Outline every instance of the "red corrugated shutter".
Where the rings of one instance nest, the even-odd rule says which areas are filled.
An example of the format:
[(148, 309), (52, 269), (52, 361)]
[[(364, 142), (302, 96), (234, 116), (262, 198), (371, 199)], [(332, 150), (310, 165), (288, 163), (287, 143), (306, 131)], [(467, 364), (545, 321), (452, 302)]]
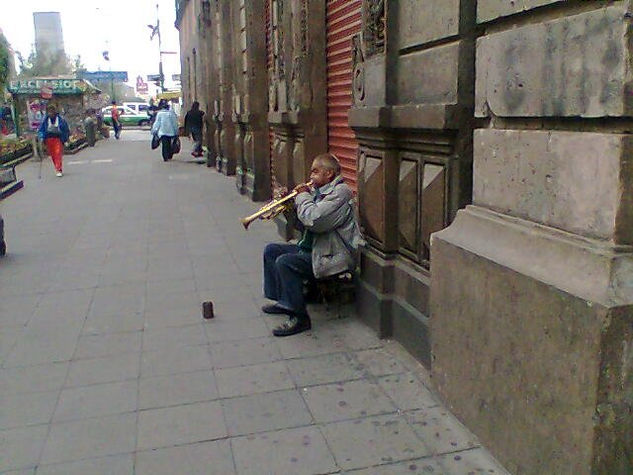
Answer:
[(351, 188), (356, 189), (357, 177), (357, 157), (358, 145), (353, 132), (348, 125), (348, 111), (352, 104), (352, 37), (360, 32), (362, 20), (362, 0), (328, 0), (327, 5), (327, 82), (328, 122), (328, 150), (340, 159), (343, 175)]

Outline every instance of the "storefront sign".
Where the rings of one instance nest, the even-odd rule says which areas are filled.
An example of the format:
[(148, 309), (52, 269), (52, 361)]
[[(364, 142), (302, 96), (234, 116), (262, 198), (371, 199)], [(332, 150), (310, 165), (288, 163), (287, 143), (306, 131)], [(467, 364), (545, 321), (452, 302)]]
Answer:
[(43, 87), (50, 87), (54, 95), (82, 94), (86, 92), (99, 92), (81, 79), (43, 79), (33, 78), (24, 80), (10, 81), (8, 91), (13, 94), (27, 94), (40, 95), (42, 91)]
[(128, 80), (128, 75), (127, 71), (102, 71), (90, 72), (86, 71), (86, 72), (79, 73), (80, 78), (85, 79), (96, 82), (99, 81), (104, 81), (127, 82)]
[(136, 89), (137, 93), (142, 94), (147, 94), (148, 92), (148, 84), (143, 80), (142, 76), (138, 76), (136, 82)]

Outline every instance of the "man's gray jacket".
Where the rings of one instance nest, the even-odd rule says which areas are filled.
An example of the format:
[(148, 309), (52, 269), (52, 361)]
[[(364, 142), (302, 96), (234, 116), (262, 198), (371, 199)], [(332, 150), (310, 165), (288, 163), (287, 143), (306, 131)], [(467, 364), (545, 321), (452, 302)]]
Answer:
[(314, 274), (317, 279), (327, 277), (355, 269), (358, 261), (358, 248), (363, 242), (361, 237), (354, 207), (353, 192), (344, 182), (342, 176), (337, 176), (333, 181), (311, 193), (305, 192), (299, 194), (295, 199), (298, 218), (309, 231), (313, 233), (312, 250), (312, 265)]

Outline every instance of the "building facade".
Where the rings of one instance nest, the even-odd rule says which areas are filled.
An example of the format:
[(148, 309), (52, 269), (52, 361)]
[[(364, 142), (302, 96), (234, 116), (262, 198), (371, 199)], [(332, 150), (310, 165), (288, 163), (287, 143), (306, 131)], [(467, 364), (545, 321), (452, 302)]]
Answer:
[[(629, 158), (633, 113), (631, 98), (631, 1), (481, 0), (265, 0), (177, 0), (177, 24), (181, 37), (183, 91), (186, 101), (199, 100), (208, 110), (207, 144), (210, 164), (235, 180), (237, 191), (261, 201), (278, 189), (306, 181), (312, 157), (327, 150), (339, 156), (347, 182), (357, 191), (360, 215), (368, 246), (363, 250), (357, 298), (358, 314), (383, 337), (393, 337), (430, 368), (440, 396), (513, 473), (625, 473), (633, 467), (633, 193), (633, 169)], [(293, 222), (279, 221), (280, 234), (292, 236)]]
[(33, 15), (35, 35), (35, 46), (38, 56), (44, 56), (65, 55), (65, 50), (61, 20), (61, 16), (59, 12), (34, 12)]

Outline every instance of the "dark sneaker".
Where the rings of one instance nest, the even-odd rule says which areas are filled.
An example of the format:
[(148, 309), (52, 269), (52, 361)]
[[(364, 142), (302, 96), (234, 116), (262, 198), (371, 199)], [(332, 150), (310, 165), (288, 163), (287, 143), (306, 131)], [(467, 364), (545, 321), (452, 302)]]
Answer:
[(273, 330), (273, 335), (276, 336), (281, 337), (294, 335), (311, 329), (311, 322), (308, 314), (300, 317), (295, 316), (291, 316), (288, 320), (278, 327)]
[(264, 305), (261, 309), (264, 313), (269, 314), (278, 314), (291, 315), (291, 311), (284, 308), (276, 304), (266, 304), (268, 305)]

